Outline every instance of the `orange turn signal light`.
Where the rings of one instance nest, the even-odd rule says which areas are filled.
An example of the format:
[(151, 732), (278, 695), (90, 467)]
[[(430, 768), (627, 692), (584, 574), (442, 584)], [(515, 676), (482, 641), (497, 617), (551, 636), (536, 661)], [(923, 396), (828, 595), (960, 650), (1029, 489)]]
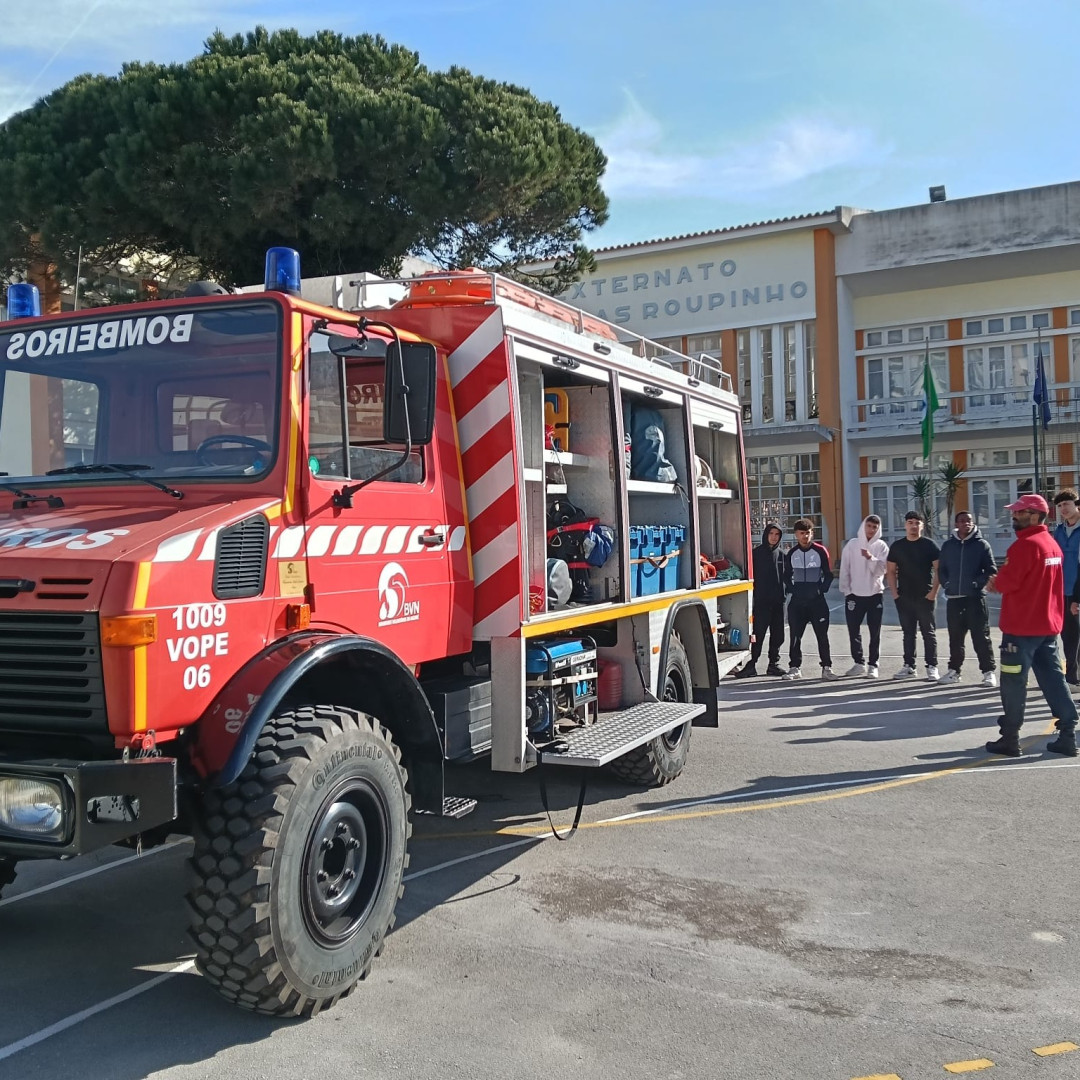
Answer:
[(286, 630), (301, 630), (309, 627), (311, 620), (311, 609), (309, 604), (303, 603), (286, 605)]
[(139, 614), (135, 615), (109, 616), (101, 618), (101, 640), (103, 646), (136, 646), (152, 644), (157, 638), (157, 614)]

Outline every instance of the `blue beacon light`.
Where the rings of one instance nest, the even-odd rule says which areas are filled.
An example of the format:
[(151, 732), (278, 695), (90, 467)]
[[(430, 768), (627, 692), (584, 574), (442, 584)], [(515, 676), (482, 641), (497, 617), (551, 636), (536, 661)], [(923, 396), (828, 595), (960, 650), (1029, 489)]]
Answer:
[(296, 250), (286, 247), (271, 247), (266, 254), (264, 283), (266, 290), (283, 292), (300, 297), (300, 256)]
[(37, 286), (26, 283), (10, 284), (7, 293), (8, 318), (13, 319), (36, 317), (41, 317), (40, 293)]

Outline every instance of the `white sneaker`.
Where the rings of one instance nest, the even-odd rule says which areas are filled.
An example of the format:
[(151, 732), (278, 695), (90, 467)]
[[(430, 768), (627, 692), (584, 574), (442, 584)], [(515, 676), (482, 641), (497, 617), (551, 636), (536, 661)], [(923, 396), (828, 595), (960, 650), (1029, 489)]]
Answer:
[(907, 679), (913, 677), (916, 673), (914, 667), (905, 665), (894, 674), (894, 679)]
[(828, 681), (841, 679), (840, 675), (833, 671), (832, 666), (822, 666), (822, 679)]
[(935, 666), (927, 666), (926, 671), (926, 680), (932, 682), (938, 682), (941, 677), (938, 668)]
[(982, 685), (988, 687), (997, 687), (998, 683), (997, 677), (995, 671), (988, 671), (983, 674)]
[(845, 672), (845, 677), (866, 677), (868, 670), (865, 664), (855, 663)]
[(792, 681), (801, 679), (801, 670), (796, 667), (791, 667), (783, 677), (784, 680), (788, 681)]
[(948, 669), (945, 674), (945, 675), (940, 678), (940, 683), (947, 684), (958, 683), (961, 679), (959, 671), (952, 669)]
[(877, 665), (868, 665), (866, 672), (866, 677), (872, 679), (879, 679), (879, 670)]

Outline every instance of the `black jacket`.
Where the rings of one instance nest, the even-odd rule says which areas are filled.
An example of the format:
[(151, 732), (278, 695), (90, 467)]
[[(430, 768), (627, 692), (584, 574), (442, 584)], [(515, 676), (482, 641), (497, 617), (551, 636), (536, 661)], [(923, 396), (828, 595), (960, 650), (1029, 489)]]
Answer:
[(985, 540), (976, 525), (962, 542), (955, 533), (943, 542), (940, 550), (938, 574), (941, 586), (948, 598), (979, 596), (984, 593), (988, 579), (998, 569), (989, 543)]
[(784, 604), (784, 555), (779, 542), (774, 546), (768, 545), (767, 538), (770, 530), (781, 528), (775, 523), (770, 522), (765, 525), (760, 544), (753, 549), (754, 600), (759, 605), (775, 603)]

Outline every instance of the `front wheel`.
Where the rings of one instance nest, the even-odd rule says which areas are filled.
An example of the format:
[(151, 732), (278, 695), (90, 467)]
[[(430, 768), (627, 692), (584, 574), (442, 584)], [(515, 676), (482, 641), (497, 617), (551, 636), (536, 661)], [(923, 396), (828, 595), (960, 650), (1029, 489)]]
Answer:
[[(609, 767), (616, 776), (632, 784), (644, 786), (665, 786), (681, 774), (688, 758), (692, 724), (688, 721), (683, 724), (616, 759)], [(669, 702), (689, 702), (692, 698), (692, 676), (685, 649), (679, 637), (673, 633), (669, 641), (668, 654), (662, 700)]]
[(312, 1016), (349, 993), (367, 974), (392, 924), (407, 862), (410, 802), (400, 755), (389, 734), (373, 717), (342, 706), (313, 706), (281, 714), (260, 735), (252, 757), (235, 783), (207, 795), (191, 863), (195, 881), (188, 898), (198, 968), (224, 997), (246, 1008), (274, 1016)]
[(2, 894), (4, 888), (9, 885), (15, 880), (16, 874), (16, 862), (13, 858), (2, 856), (0, 859), (0, 894)]

